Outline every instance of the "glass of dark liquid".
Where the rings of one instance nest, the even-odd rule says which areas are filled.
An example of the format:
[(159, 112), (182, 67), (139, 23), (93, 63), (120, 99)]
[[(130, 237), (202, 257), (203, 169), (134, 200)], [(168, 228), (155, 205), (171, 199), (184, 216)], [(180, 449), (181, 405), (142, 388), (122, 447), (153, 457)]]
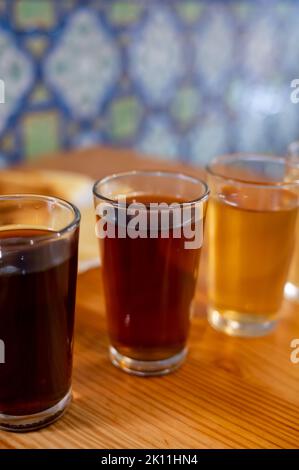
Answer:
[(187, 341), (203, 237), (204, 220), (209, 191), (207, 185), (202, 181), (190, 176), (168, 172), (134, 171), (108, 177), (96, 183), (94, 189), (97, 222), (96, 231), (99, 239), (105, 300), (110, 341), (110, 356), (113, 364), (127, 372), (142, 376), (166, 374), (178, 368), (185, 359), (187, 351)]
[(77, 208), (65, 201), (50, 197), (27, 195), (0, 196), (0, 428), (12, 431), (28, 431), (42, 427), (58, 419), (64, 412), (71, 399), (71, 386), (74, 320), (78, 253), (78, 242), (80, 214)]

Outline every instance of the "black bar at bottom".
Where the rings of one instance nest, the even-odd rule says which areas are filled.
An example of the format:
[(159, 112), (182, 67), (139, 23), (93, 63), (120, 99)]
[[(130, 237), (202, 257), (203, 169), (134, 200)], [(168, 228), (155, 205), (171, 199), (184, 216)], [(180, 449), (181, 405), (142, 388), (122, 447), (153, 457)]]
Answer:
[(273, 462), (284, 465), (291, 463), (299, 463), (299, 450), (188, 450), (123, 450), (120, 449), (116, 450), (0, 450), (0, 468), (5, 463), (10, 464), (15, 463), (23, 466), (24, 464), (29, 463), (45, 465), (58, 464), (71, 464), (88, 465), (88, 468), (104, 468), (111, 465), (120, 465), (124, 468), (137, 468), (145, 464), (150, 466), (167, 465), (181, 465), (208, 467), (212, 463), (222, 465), (227, 462), (232, 467), (236, 464), (244, 463), (248, 464)]

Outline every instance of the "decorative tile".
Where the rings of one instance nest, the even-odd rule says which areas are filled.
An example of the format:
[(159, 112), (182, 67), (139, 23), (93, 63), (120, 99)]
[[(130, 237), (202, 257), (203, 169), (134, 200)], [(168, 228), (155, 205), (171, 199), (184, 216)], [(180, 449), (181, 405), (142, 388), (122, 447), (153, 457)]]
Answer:
[(244, 53), (242, 54), (244, 67), (246, 73), (255, 79), (260, 79), (267, 80), (272, 78), (279, 66), (279, 60), (278, 51), (283, 52), (278, 48), (280, 37), (277, 33), (279, 29), (279, 25), (274, 22), (272, 17), (268, 14), (255, 18), (254, 23), (250, 24), (244, 38)]
[(180, 126), (185, 127), (194, 121), (199, 113), (201, 105), (201, 97), (199, 92), (195, 86), (182, 86), (176, 93), (173, 101), (171, 107), (171, 111), (174, 118), (179, 124)]
[(280, 57), (280, 67), (282, 66), (284, 70), (293, 71), (293, 77), (299, 77), (298, 64), (299, 50), (299, 30), (298, 26), (299, 18), (299, 2), (297, 5), (298, 10), (297, 15), (294, 15), (291, 17), (288, 16), (284, 21), (285, 28), (288, 30), (288, 34), (284, 35), (283, 52), (282, 57)]
[(15, 19), (17, 27), (24, 29), (31, 28), (35, 29), (38, 28), (44, 28), (48, 29), (55, 24), (55, 19), (54, 0), (44, 0), (40, 1), (32, 0), (14, 0)]
[[(57, 5), (57, 6), (60, 10), (61, 14), (63, 15), (72, 11), (77, 6), (78, 2), (77, 0), (58, 0)], [(96, 0), (98, 4), (102, 2), (99, 2)]]
[(30, 53), (31, 53), (33, 57), (37, 59), (43, 56), (47, 48), (49, 43), (48, 38), (44, 37), (36, 36), (32, 37), (27, 38), (26, 43), (27, 48)]
[(1, 144), (2, 151), (10, 154), (14, 148), (15, 144), (14, 134), (8, 133), (3, 137), (2, 142), (2, 146)]
[(182, 19), (182, 20), (188, 24), (191, 23), (191, 24), (197, 22), (204, 8), (204, 4), (201, 3), (196, 0), (184, 0), (186, 1), (177, 2), (176, 8), (179, 15)]
[(36, 104), (46, 103), (50, 101), (51, 97), (50, 96), (49, 90), (41, 83), (37, 83), (31, 93), (30, 97), (30, 101), (33, 105)]
[(130, 72), (133, 78), (141, 87), (148, 102), (157, 105), (165, 104), (174, 93), (175, 87), (179, 79), (183, 74), (183, 54), (182, 45), (180, 41), (180, 32), (175, 27), (174, 21), (170, 10), (163, 8), (151, 8), (146, 21), (132, 38), (132, 42), (130, 50)]
[(124, 97), (114, 101), (111, 106), (108, 113), (107, 129), (110, 136), (113, 140), (120, 141), (128, 140), (133, 138), (137, 133), (142, 111), (140, 106), (136, 98), (132, 97)]
[(129, 25), (134, 23), (138, 20), (143, 9), (143, 5), (136, 3), (138, 2), (124, 0), (120, 1), (116, 1), (110, 5), (107, 9), (108, 11), (108, 15), (109, 19), (113, 25), (120, 26)]
[(229, 152), (230, 150), (228, 141), (227, 126), (219, 112), (212, 111), (200, 119), (199, 123), (190, 133), (188, 137), (190, 152), (192, 159), (203, 165), (207, 164), (211, 158), (216, 155)]
[(228, 18), (227, 11), (223, 8), (219, 9), (219, 5), (217, 4), (210, 8), (209, 13), (205, 19), (204, 27), (195, 33), (193, 43), (195, 58), (195, 66), (198, 74), (204, 82), (206, 88), (218, 92), (223, 89), (224, 80), (231, 67), (231, 58), (234, 57), (235, 32), (231, 29), (231, 24)]
[(142, 151), (172, 159), (181, 159), (196, 163), (205, 163), (216, 154), (231, 151), (251, 151), (284, 152), (290, 140), (299, 139), (299, 105), (292, 104), (289, 100), (291, 79), (299, 78), (299, 4), (297, 0), (212, 0), (87, 0), (0, 0), (0, 79), (5, 80), (5, 104), (0, 103), (0, 165), (14, 163), (26, 158), (34, 158), (57, 149), (87, 146), (99, 143), (137, 148)]
[(9, 119), (15, 111), (26, 93), (28, 92), (33, 81), (33, 71), (31, 63), (22, 51), (18, 49), (11, 35), (8, 34), (0, 28), (0, 79), (4, 81), (5, 87), (5, 103), (0, 105), (0, 135), (6, 126)]
[(53, 111), (54, 112), (40, 112), (26, 115), (23, 120), (23, 138), (25, 150), (28, 158), (31, 160), (35, 159), (41, 155), (53, 153), (59, 149), (59, 119), (57, 113)]
[(119, 77), (120, 71), (120, 61), (119, 52), (114, 39), (110, 37), (101, 24), (90, 11), (83, 9), (73, 15), (62, 34), (61, 41), (46, 60), (44, 74), (46, 81), (57, 90), (73, 115), (78, 118), (90, 118), (97, 115), (106, 97)]
[(245, 21), (249, 19), (251, 14), (256, 10), (256, 7), (253, 2), (249, 2), (246, 0), (242, 0), (237, 2), (233, 2), (232, 6), (232, 10), (238, 19), (243, 20)]
[(80, 132), (80, 127), (79, 123), (74, 121), (70, 121), (68, 126), (67, 127), (67, 132), (69, 136), (70, 136), (72, 141), (76, 140), (75, 139), (76, 134), (79, 134)]
[(84, 131), (86, 132), (82, 132), (79, 134), (75, 134), (72, 140), (71, 139), (71, 144), (73, 147), (80, 148), (87, 148), (92, 146), (99, 145), (102, 143), (102, 138), (100, 134), (100, 133), (93, 131)]
[(157, 116), (159, 117), (151, 117), (146, 123), (146, 129), (136, 147), (139, 151), (152, 156), (157, 156), (169, 160), (177, 159), (179, 155), (179, 140), (176, 135), (172, 130), (167, 118)]

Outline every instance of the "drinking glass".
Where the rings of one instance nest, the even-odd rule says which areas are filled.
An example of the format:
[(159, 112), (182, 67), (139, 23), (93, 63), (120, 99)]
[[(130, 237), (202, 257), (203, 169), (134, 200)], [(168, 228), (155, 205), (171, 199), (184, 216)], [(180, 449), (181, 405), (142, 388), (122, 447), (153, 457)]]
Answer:
[[(298, 218), (296, 229), (296, 239), (295, 248), (288, 277), (288, 281), (285, 286), (285, 297), (291, 300), (299, 301), (299, 220)], [(299, 141), (295, 141), (289, 145), (288, 149), (287, 162), (287, 180), (292, 181), (299, 181)]]
[(108, 177), (96, 183), (94, 189), (97, 223), (101, 225), (101, 230), (97, 229), (100, 245), (103, 281), (110, 341), (110, 356), (113, 364), (127, 372), (138, 375), (161, 375), (175, 370), (183, 361), (186, 355), (192, 303), (194, 296), (203, 236), (203, 221), (209, 192), (206, 184), (197, 178), (177, 173), (142, 171), (134, 171)]
[(208, 213), (208, 246), (209, 250), (208, 273), (208, 296), (209, 300), (208, 313), (208, 320), (213, 327), (230, 335), (243, 336), (256, 336), (265, 334), (275, 327), (283, 297), (284, 288), (294, 247), (296, 222), (298, 203), (298, 183), (285, 181), (286, 167), (286, 159), (260, 155), (236, 155), (220, 156), (213, 160), (208, 167), (208, 180), (211, 191)]
[(10, 195), (0, 197), (0, 386), (0, 428), (12, 431), (28, 431), (42, 427), (58, 419), (65, 410), (71, 399), (71, 386), (74, 320), (80, 214), (73, 205), (57, 198), (34, 195)]

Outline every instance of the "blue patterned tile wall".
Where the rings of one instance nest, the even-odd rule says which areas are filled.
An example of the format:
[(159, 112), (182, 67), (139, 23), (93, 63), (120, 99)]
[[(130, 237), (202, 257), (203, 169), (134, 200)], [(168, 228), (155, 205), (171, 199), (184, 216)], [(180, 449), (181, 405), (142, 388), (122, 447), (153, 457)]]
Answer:
[(0, 103), (0, 165), (6, 165), (23, 160), (38, 158), (44, 154), (64, 148), (74, 148), (99, 144), (130, 147), (168, 159), (178, 159), (203, 164), (216, 154), (235, 151), (284, 152), (288, 143), (299, 137), (299, 106), (290, 101), (290, 82), (299, 76), (299, 2), (295, 0), (162, 0), (0, 0), (0, 78), (5, 84), (5, 103)]

